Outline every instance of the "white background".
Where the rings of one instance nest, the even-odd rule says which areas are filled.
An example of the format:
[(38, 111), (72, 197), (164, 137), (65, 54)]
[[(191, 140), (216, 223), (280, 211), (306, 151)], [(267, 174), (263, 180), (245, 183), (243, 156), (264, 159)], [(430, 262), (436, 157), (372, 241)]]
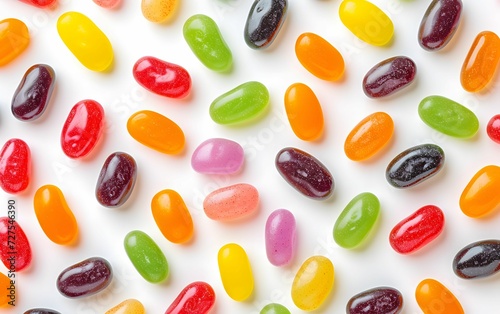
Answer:
[[(475, 37), (482, 30), (500, 32), (498, 18), (500, 2), (491, 0), (465, 1), (461, 25), (450, 44), (440, 52), (426, 52), (417, 44), (417, 31), (423, 15), (430, 1), (374, 0), (394, 20), (395, 32), (392, 44), (386, 47), (373, 47), (360, 42), (341, 23), (338, 16), (339, 0), (290, 0), (287, 20), (277, 39), (267, 51), (255, 51), (247, 47), (243, 38), (244, 24), (251, 5), (251, 0), (183, 0), (175, 16), (168, 23), (154, 24), (142, 17), (139, 1), (126, 1), (116, 10), (106, 10), (87, 0), (61, 0), (55, 10), (42, 10), (14, 0), (0, 1), (0, 19), (16, 17), (28, 24), (32, 38), (29, 48), (16, 60), (0, 68), (0, 144), (14, 137), (23, 138), (31, 148), (33, 168), (32, 181), (27, 191), (13, 197), (1, 191), (0, 213), (6, 216), (8, 199), (17, 201), (17, 219), (31, 241), (33, 260), (31, 267), (17, 275), (17, 306), (1, 310), (18, 314), (31, 307), (49, 307), (64, 313), (102, 313), (127, 298), (136, 298), (144, 304), (148, 313), (163, 313), (184, 286), (200, 279), (211, 284), (218, 296), (214, 313), (256, 313), (269, 302), (281, 302), (294, 313), (300, 312), (291, 301), (290, 288), (295, 274), (302, 262), (312, 255), (324, 255), (331, 259), (335, 267), (335, 287), (318, 313), (343, 313), (349, 297), (375, 286), (391, 286), (401, 291), (404, 298), (404, 314), (420, 313), (414, 297), (415, 288), (421, 280), (430, 277), (441, 281), (458, 297), (467, 313), (496, 313), (500, 305), (498, 275), (476, 281), (465, 281), (455, 276), (451, 266), (454, 255), (467, 244), (482, 239), (499, 238), (500, 213), (496, 212), (482, 219), (470, 219), (461, 212), (458, 203), (461, 192), (475, 173), (485, 165), (498, 163), (500, 146), (489, 139), (485, 131), (488, 120), (500, 111), (498, 77), (485, 92), (474, 94), (463, 91), (459, 81), (460, 68)], [(94, 73), (82, 66), (63, 44), (56, 31), (56, 20), (62, 13), (71, 10), (79, 11), (89, 16), (108, 36), (114, 48), (115, 58), (113, 68), (106, 73)], [(274, 161), (275, 154), (285, 146), (293, 146), (309, 152), (325, 164), (334, 176), (336, 186), (332, 198), (322, 202), (307, 199), (288, 185), (275, 170)], [(63, 154), (59, 141), (61, 129), (70, 109), (76, 102), (89, 98), (99, 101), (106, 110), (107, 130), (102, 141), (91, 156), (82, 160), (71, 160)], [(216, 125), (208, 115), (209, 105), (216, 97), (250, 79), (260, 81), (268, 87), (271, 96), (270, 109), (264, 118), (243, 128)], [(413, 188), (401, 190), (391, 187), (385, 180), (385, 168), (392, 158), (405, 149), (421, 143), (436, 143), (447, 153), (444, 169), (435, 177)], [(215, 73), (204, 67), (191, 52), (182, 35), (183, 22), (195, 13), (205, 13), (216, 21), (235, 58), (231, 73)], [(60, 246), (51, 242), (42, 231), (33, 211), (33, 195), (38, 187), (52, 183), (60, 187), (79, 224), (79, 241), (73, 246)], [(27, 123), (16, 120), (9, 110), (12, 95), (25, 71), (34, 63), (47, 63), (57, 71), (56, 87), (49, 107), (40, 120)], [(437, 205), (445, 212), (446, 222), (444, 233), (426, 248), (410, 256), (398, 255), (389, 246), (388, 234), (395, 224), (427, 203)], [(480, 130), (474, 138), (465, 140), (448, 137), (429, 128), (418, 118), (417, 107), (422, 98), (435, 94), (450, 98), (472, 109), (480, 120)], [(332, 239), (332, 228), (340, 212), (355, 195), (366, 191), (374, 193), (381, 201), (381, 215), (374, 231), (361, 248), (348, 250), (339, 247)], [(134, 62), (147, 54), (186, 67), (194, 81), (191, 95), (184, 100), (172, 100), (147, 92), (135, 82), (131, 73)], [(175, 156), (164, 155), (139, 144), (126, 132), (126, 121), (131, 114), (142, 109), (154, 110), (177, 122), (186, 134), (186, 147), (182, 154)], [(93, 196), (97, 176), (106, 157), (116, 151), (126, 151), (138, 162), (138, 181), (130, 199), (123, 207), (115, 209), (102, 208)], [(326, 126), (323, 138), (315, 142), (303, 142), (295, 137), (284, 114), (283, 96), (287, 87), (294, 82), (304, 82), (314, 90), (323, 108)], [(74, 300), (65, 298), (56, 291), (55, 280), (64, 268), (92, 256), (102, 256), (111, 262), (115, 275), (111, 287), (96, 296)], [(239, 223), (221, 223), (208, 219), (202, 209), (202, 201), (207, 194), (217, 188), (241, 182), (251, 183), (259, 190), (261, 198), (259, 213)], [(386, 111), (395, 121), (395, 134), (389, 145), (369, 161), (359, 163), (348, 160), (343, 151), (344, 140), (352, 128), (364, 117), (376, 111)], [(384, 100), (369, 100), (361, 90), (361, 79), (374, 64), (396, 55), (405, 55), (413, 59), (418, 66), (416, 83), (400, 93)], [(155, 193), (168, 188), (176, 190), (184, 199), (193, 217), (195, 228), (194, 240), (185, 245), (173, 245), (163, 237), (151, 216), (150, 201)], [(326, 82), (314, 77), (301, 66), (294, 53), (295, 40), (302, 32), (315, 32), (329, 41), (342, 53), (347, 65), (343, 79), (337, 82)], [(246, 151), (244, 171), (234, 176), (208, 176), (195, 173), (190, 166), (191, 154), (199, 143), (211, 137), (225, 137), (239, 142)], [(231, 300), (222, 288), (217, 265), (217, 250), (228, 242), (237, 242), (247, 251), (255, 278), (255, 289), (252, 297), (243, 303)], [(138, 274), (125, 254), (123, 243), (124, 235), (135, 228), (145, 231), (158, 243), (169, 261), (170, 277), (162, 284), (149, 284)], [(289, 267), (276, 268), (267, 261), (264, 244), (264, 225), (269, 214), (278, 207), (293, 211), (297, 221), (298, 240), (295, 258)]]

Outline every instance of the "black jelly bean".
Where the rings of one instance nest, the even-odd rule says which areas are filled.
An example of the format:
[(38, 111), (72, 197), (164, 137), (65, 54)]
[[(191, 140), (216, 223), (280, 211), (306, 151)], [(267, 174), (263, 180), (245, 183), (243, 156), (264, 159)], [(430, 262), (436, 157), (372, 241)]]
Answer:
[(416, 74), (416, 66), (413, 60), (407, 57), (401, 56), (390, 58), (379, 63), (369, 70), (363, 80), (363, 91), (368, 97), (375, 98), (387, 96), (406, 87), (413, 82)]
[(464, 279), (472, 279), (490, 276), (500, 271), (500, 240), (484, 240), (475, 242), (468, 245), (459, 251), (453, 259), (453, 270), (456, 275)]
[(456, 31), (460, 22), (462, 7), (462, 0), (433, 0), (425, 13), (420, 25), (418, 36), (420, 46), (426, 50), (432, 51), (436, 51), (444, 48), (451, 39)]
[(401, 312), (403, 305), (403, 298), (401, 293), (396, 289), (388, 287), (377, 287), (360, 293), (352, 297), (348, 302), (346, 308), (346, 314), (397, 314)]
[(58, 291), (63, 295), (69, 298), (75, 298), (93, 295), (105, 289), (111, 282), (113, 276), (111, 266), (108, 261), (100, 257), (92, 257), (70, 266), (61, 272), (57, 279), (56, 284)]
[(265, 48), (273, 42), (282, 26), (285, 20), (287, 11), (287, 0), (255, 0), (249, 12), (245, 26), (244, 35), (245, 41), (250, 48), (255, 49)]
[(62, 314), (59, 312), (54, 310), (43, 308), (33, 308), (35, 309), (30, 309), (24, 312), (24, 314)]

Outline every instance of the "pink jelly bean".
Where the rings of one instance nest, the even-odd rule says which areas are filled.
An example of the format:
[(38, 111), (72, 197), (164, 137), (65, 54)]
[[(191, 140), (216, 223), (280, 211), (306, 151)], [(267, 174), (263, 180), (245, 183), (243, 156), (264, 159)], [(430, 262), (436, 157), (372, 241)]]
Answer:
[(258, 210), (259, 202), (259, 194), (256, 188), (249, 184), (240, 183), (218, 189), (207, 195), (203, 203), (203, 207), (206, 214), (210, 219), (221, 221), (231, 221), (240, 219), (251, 215)]
[(214, 139), (209, 139), (200, 144), (193, 153), (191, 161), (192, 168), (197, 172), (205, 174), (232, 174), (238, 172), (241, 168), (244, 158), (244, 152), (242, 147), (237, 143), (233, 141), (221, 138), (212, 138)]
[(207, 283), (199, 281), (200, 282), (194, 282), (185, 287), (179, 294), (166, 311), (165, 314), (204, 314), (209, 313), (215, 304), (216, 295), (212, 287)]
[(28, 145), (22, 139), (10, 139), (5, 143), (0, 152), (0, 186), (5, 192), (14, 194), (24, 191), (29, 185), (31, 174), (31, 153)]
[(104, 8), (111, 9), (117, 7), (121, 2), (121, 0), (93, 0), (96, 4)]
[(288, 264), (293, 258), (295, 249), (296, 229), (296, 225), (294, 215), (289, 211), (285, 209), (280, 209), (271, 213), (267, 220), (265, 230), (265, 239), (266, 251), (268, 259), (274, 266), (282, 266)]

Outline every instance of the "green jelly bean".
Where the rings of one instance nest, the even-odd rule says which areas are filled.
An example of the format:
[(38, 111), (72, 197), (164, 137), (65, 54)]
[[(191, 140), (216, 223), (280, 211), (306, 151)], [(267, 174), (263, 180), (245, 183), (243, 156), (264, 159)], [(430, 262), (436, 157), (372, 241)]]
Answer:
[(342, 247), (350, 249), (356, 247), (365, 239), (376, 223), (380, 210), (380, 203), (378, 199), (374, 194), (367, 192), (358, 195), (350, 201), (339, 216), (334, 226), (333, 233), (335, 242)]
[(428, 96), (420, 102), (418, 110), (419, 115), (423, 122), (432, 128), (444, 134), (459, 138), (469, 138), (476, 134), (479, 128), (479, 121), (475, 114), (467, 108), (457, 102), (441, 96)]
[(216, 98), (211, 104), (209, 112), (213, 121), (219, 124), (234, 124), (248, 121), (261, 115), (267, 107), (269, 102), (269, 93), (267, 89), (261, 82), (251, 81), (240, 85)]
[(184, 24), (183, 29), (184, 37), (189, 46), (198, 59), (209, 69), (220, 72), (227, 71), (232, 67), (232, 55), (231, 51), (224, 40), (217, 25), (213, 19), (203, 14), (192, 15)]
[(168, 264), (165, 256), (159, 247), (154, 241), (154, 240), (145, 233), (135, 229), (127, 234), (124, 241), (125, 250), (129, 258), (136, 269), (145, 280), (152, 283), (157, 283), (161, 282), (167, 278), (169, 270)]
[(290, 311), (284, 306), (280, 304), (276, 303), (271, 303), (267, 305), (260, 311), (260, 314), (290, 314)]

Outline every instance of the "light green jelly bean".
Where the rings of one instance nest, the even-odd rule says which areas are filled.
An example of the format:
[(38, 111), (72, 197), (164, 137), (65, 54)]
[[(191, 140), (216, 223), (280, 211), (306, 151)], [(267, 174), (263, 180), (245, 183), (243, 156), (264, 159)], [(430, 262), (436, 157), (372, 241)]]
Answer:
[(203, 14), (192, 15), (184, 24), (183, 29), (184, 37), (189, 46), (198, 59), (208, 68), (215, 71), (221, 72), (229, 70), (232, 65), (232, 53), (224, 40), (217, 25), (213, 19)]
[(342, 247), (350, 249), (355, 247), (362, 243), (374, 226), (379, 215), (380, 209), (380, 203), (378, 199), (374, 194), (367, 192), (358, 195), (349, 202), (339, 216), (334, 226), (333, 234), (335, 242)]
[(213, 121), (219, 124), (234, 124), (248, 121), (261, 115), (267, 108), (269, 101), (269, 93), (267, 89), (261, 82), (251, 81), (240, 85), (216, 98), (212, 103), (209, 110), (210, 115)]
[(145, 233), (139, 230), (135, 230), (128, 233), (125, 238), (124, 243), (126, 252), (133, 265), (142, 277), (149, 282), (154, 283), (158, 283), (163, 281), (167, 278), (169, 271), (168, 263), (165, 256), (159, 247), (154, 241), (154, 240)]
[(470, 138), (479, 130), (479, 121), (475, 114), (467, 108), (457, 102), (441, 96), (428, 96), (421, 101), (418, 108), (419, 115), (423, 122), (432, 128), (444, 134), (459, 138)]
[(280, 304), (276, 303), (271, 303), (267, 305), (260, 311), (260, 314), (290, 314), (290, 311), (284, 306)]

